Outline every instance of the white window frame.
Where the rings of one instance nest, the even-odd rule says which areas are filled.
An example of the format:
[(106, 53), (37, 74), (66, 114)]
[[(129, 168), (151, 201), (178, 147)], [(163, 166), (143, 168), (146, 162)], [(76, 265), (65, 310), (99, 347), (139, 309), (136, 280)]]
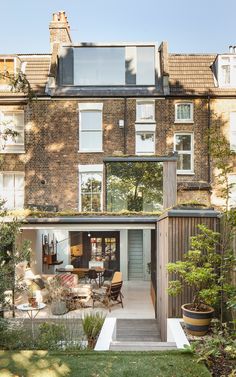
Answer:
[[(4, 141), (1, 137), (0, 140), (0, 153), (14, 153), (12, 154), (21, 153), (25, 153), (25, 121), (24, 110), (11, 110), (13, 111), (7, 110), (0, 110), (0, 122), (4, 121), (4, 119), (6, 115), (13, 114), (13, 123), (14, 121), (14, 115), (17, 114), (21, 114), (23, 117), (22, 133), (23, 143), (18, 143), (12, 139), (12, 142), (7, 142), (6, 145)], [(0, 132), (3, 132), (5, 127), (8, 128), (8, 127), (7, 123), (6, 126), (0, 124)], [(13, 129), (14, 131), (14, 127), (12, 127)]]
[[(103, 152), (103, 103), (80, 103), (78, 104), (79, 112), (79, 152), (82, 153), (96, 153)], [(101, 113), (101, 138), (102, 142), (100, 147), (96, 149), (92, 149), (94, 150), (83, 148), (81, 145), (81, 141), (83, 132), (93, 132), (99, 132), (99, 130), (98, 129), (90, 130), (83, 131), (81, 125), (82, 127), (81, 114), (83, 112), (92, 112), (92, 111)]]
[[(179, 102), (175, 104), (175, 123), (192, 123), (194, 122), (193, 115), (193, 103), (191, 102)], [(178, 112), (178, 106), (182, 106), (180, 105), (189, 105), (190, 107), (190, 118), (188, 119), (179, 119), (177, 118)]]
[(232, 151), (236, 152), (236, 111), (234, 112), (230, 112), (229, 132), (229, 137), (230, 147), (231, 151)]
[[(177, 155), (184, 154), (191, 154), (191, 160), (190, 158), (191, 164), (191, 169), (187, 170), (177, 170), (177, 174), (182, 175), (193, 175), (194, 173), (194, 133), (192, 132), (178, 132), (174, 133), (174, 152), (176, 152), (179, 154)], [(185, 136), (187, 135), (191, 136), (191, 151), (177, 151), (176, 148), (176, 136)]]
[[(232, 54), (228, 55), (220, 55), (219, 54), (217, 63), (218, 69), (218, 81), (219, 87), (227, 88), (234, 87), (235, 89), (236, 85), (236, 54)], [(226, 65), (224, 61), (225, 58), (229, 59), (229, 64), (227, 64), (230, 68), (230, 82), (228, 83), (224, 83), (223, 80), (222, 70), (222, 66)], [(235, 70), (233, 73), (233, 66), (235, 66)]]
[(80, 165), (78, 166), (79, 174), (79, 194), (78, 192), (79, 198), (79, 211), (82, 212), (82, 194), (81, 185), (82, 181), (81, 178), (81, 174), (85, 173), (89, 174), (93, 174), (93, 173), (97, 174), (101, 174), (102, 178), (101, 183), (101, 201), (100, 210), (102, 213), (103, 209), (103, 189), (104, 183), (103, 185), (104, 174), (103, 172), (104, 168), (103, 164), (94, 164), (92, 165)]
[[(1, 171), (0, 174), (0, 195), (1, 199), (4, 199), (3, 194), (4, 189), (3, 186), (3, 176), (8, 174), (13, 175), (21, 175), (24, 179), (23, 196), (23, 206), (19, 208), (14, 207), (14, 209), (20, 209), (24, 208), (25, 200), (25, 173), (21, 171)], [(5, 205), (4, 203), (4, 208), (8, 209), (7, 205), (7, 201)], [(14, 203), (15, 201), (15, 190), (14, 192)]]
[[(137, 100), (136, 103), (136, 123), (155, 123), (155, 101), (153, 100), (143, 99), (141, 100)], [(145, 104), (154, 106), (153, 107), (153, 119), (147, 119), (139, 118), (139, 109), (138, 111), (139, 106), (145, 105)]]
[[(138, 155), (151, 155), (155, 154), (156, 147), (156, 124), (136, 124), (135, 127), (135, 154)], [(137, 148), (136, 136), (140, 133), (152, 133), (154, 136), (153, 150), (152, 152), (148, 151), (149, 152), (138, 151)]]

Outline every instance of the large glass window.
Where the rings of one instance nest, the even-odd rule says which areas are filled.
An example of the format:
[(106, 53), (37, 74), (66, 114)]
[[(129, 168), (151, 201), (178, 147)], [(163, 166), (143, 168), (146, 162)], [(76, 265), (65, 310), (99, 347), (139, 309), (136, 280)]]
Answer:
[(162, 209), (163, 201), (163, 165), (159, 162), (115, 162), (106, 164), (107, 174), (107, 210), (113, 212), (117, 212), (125, 210), (139, 212), (139, 211), (150, 212), (158, 211)]
[(102, 151), (103, 142), (102, 137), (103, 139), (102, 128), (102, 111), (93, 109), (89, 110), (80, 110), (80, 116), (79, 123), (80, 121), (79, 144), (79, 150), (86, 152), (93, 152)]
[(0, 176), (0, 182), (1, 198), (5, 201), (4, 206), (5, 208), (10, 210), (15, 209), (20, 209), (24, 207), (24, 174), (22, 173), (1, 173)]
[[(1, 152), (10, 152), (8, 153), (23, 152), (24, 150), (24, 111), (20, 112), (0, 112), (0, 124), (1, 140), (0, 138), (1, 144)], [(14, 132), (17, 134), (14, 136)]]
[(154, 85), (155, 83), (155, 62), (154, 53), (155, 51), (154, 47), (137, 47), (137, 70), (136, 85)]
[(182, 173), (184, 174), (193, 172), (193, 135), (191, 134), (175, 134), (174, 137), (174, 151), (177, 151), (178, 153), (177, 169), (177, 173)]
[(125, 85), (125, 47), (81, 47), (74, 49), (74, 85)]
[[(155, 46), (130, 46), (81, 46), (70, 48), (62, 47), (60, 59), (61, 75), (61, 81), (63, 85), (94, 86), (112, 86), (135, 85), (155, 85)], [(68, 77), (68, 72), (70, 73)]]

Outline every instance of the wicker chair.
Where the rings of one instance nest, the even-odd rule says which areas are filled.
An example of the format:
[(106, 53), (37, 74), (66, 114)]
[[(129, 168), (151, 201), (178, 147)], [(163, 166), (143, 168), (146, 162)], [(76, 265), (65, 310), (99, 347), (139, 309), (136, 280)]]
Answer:
[(93, 290), (92, 293), (93, 307), (94, 309), (94, 304), (96, 301), (100, 302), (108, 308), (110, 313), (112, 305), (121, 304), (121, 305), (123, 309), (123, 304), (122, 297), (123, 299), (123, 294), (121, 293), (122, 281), (119, 282), (111, 283), (109, 287), (104, 287), (97, 290)]

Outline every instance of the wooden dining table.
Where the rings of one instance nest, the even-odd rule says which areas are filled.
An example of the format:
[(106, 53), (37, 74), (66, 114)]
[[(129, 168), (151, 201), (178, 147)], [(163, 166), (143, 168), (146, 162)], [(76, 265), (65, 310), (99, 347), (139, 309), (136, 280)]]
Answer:
[(86, 273), (90, 270), (95, 270), (97, 272), (98, 276), (99, 283), (99, 287), (101, 287), (102, 279), (102, 275), (105, 270), (105, 268), (100, 267), (88, 268), (84, 268), (80, 267), (82, 268), (75, 268), (71, 269), (59, 268), (55, 270), (59, 273), (61, 273), (70, 272), (74, 274), (80, 275), (82, 273)]

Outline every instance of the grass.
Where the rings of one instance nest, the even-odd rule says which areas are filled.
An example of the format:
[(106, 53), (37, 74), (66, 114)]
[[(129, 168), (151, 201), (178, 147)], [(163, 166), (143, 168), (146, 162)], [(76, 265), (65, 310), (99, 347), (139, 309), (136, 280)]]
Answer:
[(13, 352), (5, 351), (0, 351), (0, 376), (3, 377), (63, 377), (67, 376), (72, 377), (210, 377), (210, 374), (203, 364), (198, 364), (191, 354), (179, 351), (159, 352), (90, 352), (86, 351), (69, 353), (69, 352), (29, 351), (17, 351)]

